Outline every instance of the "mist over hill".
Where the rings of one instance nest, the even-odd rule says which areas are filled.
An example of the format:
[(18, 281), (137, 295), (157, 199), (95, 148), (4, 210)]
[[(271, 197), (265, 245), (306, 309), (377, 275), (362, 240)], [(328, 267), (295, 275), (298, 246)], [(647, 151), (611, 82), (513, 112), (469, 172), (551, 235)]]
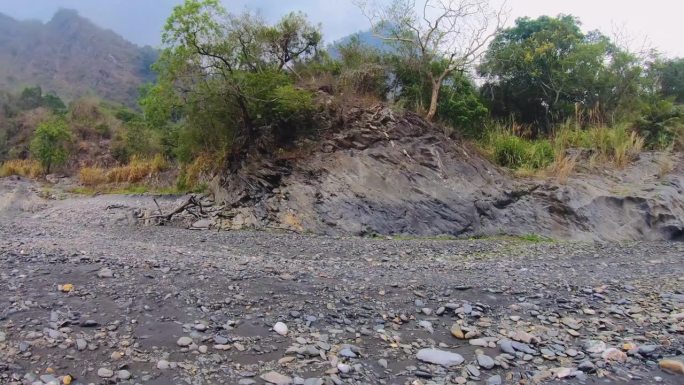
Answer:
[(37, 21), (19, 21), (0, 13), (0, 89), (18, 89), (28, 86), (41, 86), (46, 92), (53, 92), (68, 100), (87, 95), (96, 95), (105, 99), (119, 102), (129, 105), (135, 105), (138, 95), (138, 89), (143, 83), (155, 79), (150, 67), (157, 57), (157, 51), (148, 46), (140, 47), (126, 40), (114, 32), (99, 27), (73, 10), (60, 9), (47, 24)]

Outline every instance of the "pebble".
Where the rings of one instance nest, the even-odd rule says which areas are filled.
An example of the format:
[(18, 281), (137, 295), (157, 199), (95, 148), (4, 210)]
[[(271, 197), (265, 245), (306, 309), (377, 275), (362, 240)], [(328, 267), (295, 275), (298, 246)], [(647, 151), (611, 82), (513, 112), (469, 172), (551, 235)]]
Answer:
[(339, 355), (343, 357), (350, 358), (356, 358), (357, 356), (357, 354), (349, 347), (345, 347), (339, 351)]
[(268, 383), (279, 385), (289, 385), (293, 383), (293, 379), (292, 378), (274, 371), (271, 371), (260, 376), (260, 378)]
[(168, 361), (164, 360), (159, 360), (157, 363), (157, 368), (160, 370), (165, 370), (169, 368), (170, 367), (170, 363)]
[(486, 381), (486, 385), (501, 385), (502, 383), (502, 379), (500, 375), (496, 375), (489, 377)]
[(177, 341), (177, 345), (181, 347), (186, 347), (192, 344), (193, 342), (193, 341), (190, 337), (184, 336), (182, 337), (180, 337)]
[(113, 276), (113, 271), (109, 268), (105, 268), (107, 267), (100, 269), (97, 274), (98, 277), (101, 278), (112, 278)]
[(111, 378), (114, 374), (115, 373), (111, 370), (107, 368), (100, 368), (99, 370), (98, 368), (97, 374), (99, 377), (106, 378)]
[(119, 378), (121, 380), (127, 380), (131, 378), (131, 373), (127, 370), (119, 370), (117, 373), (117, 378)]
[(282, 336), (286, 336), (288, 333), (288, 328), (286, 324), (282, 322), (278, 322), (273, 326), (273, 330), (278, 334)]
[(672, 373), (680, 374), (684, 374), (684, 362), (672, 359), (664, 359), (659, 362), (659, 367)]
[(476, 359), (477, 361), (479, 366), (485, 369), (491, 369), (495, 366), (495, 362), (494, 359), (489, 356), (482, 354), (478, 354), (476, 355)]
[(465, 359), (459, 354), (455, 353), (432, 348), (426, 348), (418, 351), (416, 358), (421, 361), (443, 366), (445, 367), (449, 367), (461, 364)]

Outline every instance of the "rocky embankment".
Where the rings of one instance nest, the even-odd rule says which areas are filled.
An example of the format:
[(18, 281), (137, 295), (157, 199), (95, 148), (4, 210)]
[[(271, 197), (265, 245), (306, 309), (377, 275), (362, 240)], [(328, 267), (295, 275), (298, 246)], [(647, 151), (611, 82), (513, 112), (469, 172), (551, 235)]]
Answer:
[[(444, 384), (681, 384), (684, 378), (684, 292), (683, 243), (653, 242), (618, 244), (595, 242), (531, 242), (509, 239), (444, 241), (347, 238), (261, 232), (190, 231), (172, 226), (142, 226), (133, 211), (157, 209), (149, 196), (104, 196), (47, 200), (35, 196), (42, 188), (26, 181), (0, 180), (0, 197), (12, 196), (14, 210), (0, 210), (0, 383), (11, 385), (103, 384), (142, 385), (194, 384), (287, 384), (324, 385), (361, 384), (413, 385)], [(177, 205), (176, 198), (157, 199), (164, 212)]]
[(230, 174), (214, 181), (212, 188), (219, 200), (230, 208), (228, 219), (215, 224), (226, 228), (278, 228), (332, 235), (357, 235), (476, 236), (537, 234), (559, 239), (588, 240), (684, 240), (684, 157), (680, 154), (672, 156), (673, 169), (663, 171), (660, 154), (646, 153), (624, 169), (598, 168), (571, 176), (565, 184), (552, 180), (520, 179), (488, 162), (478, 152), (459, 141), (447, 138), (438, 128), (411, 114), (396, 116), (388, 109), (379, 107), (371, 110), (357, 109), (345, 114), (344, 130), (331, 130), (309, 155), (290, 162), (253, 164), (248, 175)]

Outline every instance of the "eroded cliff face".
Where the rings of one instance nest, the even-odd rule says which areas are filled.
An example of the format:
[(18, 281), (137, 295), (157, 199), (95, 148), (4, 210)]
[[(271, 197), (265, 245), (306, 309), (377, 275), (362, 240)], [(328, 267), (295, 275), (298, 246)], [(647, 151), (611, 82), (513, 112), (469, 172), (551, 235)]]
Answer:
[(240, 173), (226, 175), (211, 184), (216, 199), (228, 206), (227, 217), (218, 225), (228, 228), (279, 228), (324, 234), (347, 235), (370, 235), (461, 236), (538, 234), (560, 239), (595, 240), (684, 240), (684, 168), (681, 155), (675, 155), (673, 170), (663, 176), (658, 154), (645, 153), (626, 169), (575, 174), (563, 185), (554, 180), (520, 179), (490, 163), (473, 149), (457, 140), (449, 139), (434, 126), (411, 114), (396, 116), (388, 109), (379, 107), (371, 110), (358, 109), (349, 114), (342, 129), (330, 132), (307, 156), (286, 162), (263, 160)]

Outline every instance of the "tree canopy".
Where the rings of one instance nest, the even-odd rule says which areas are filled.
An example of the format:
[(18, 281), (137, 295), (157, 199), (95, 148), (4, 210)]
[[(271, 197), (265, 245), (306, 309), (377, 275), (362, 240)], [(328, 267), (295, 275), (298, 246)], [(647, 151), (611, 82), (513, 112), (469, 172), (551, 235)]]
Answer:
[(199, 149), (228, 151), (254, 143), (258, 129), (268, 126), (275, 130), (287, 126), (291, 117), (308, 108), (310, 104), (293, 104), (293, 100), (307, 101), (310, 97), (308, 92), (293, 87), (294, 65), (316, 56), (321, 39), (320, 28), (309, 23), (302, 13), (290, 13), (273, 25), (268, 25), (260, 17), (248, 13), (237, 16), (227, 12), (217, 0), (186, 0), (184, 4), (175, 7), (165, 26), (162, 39), (164, 47), (159, 60), (155, 66), (159, 79), (142, 100), (143, 109), (151, 122), (161, 125), (172, 119), (180, 131), (179, 138), (195, 145)]
[(617, 47), (605, 36), (597, 32), (584, 33), (581, 29), (579, 20), (569, 14), (556, 17), (543, 16), (536, 19), (524, 18), (517, 19), (514, 26), (501, 31), (492, 42), (479, 68), (480, 74), (486, 77), (487, 83), (483, 89), (486, 96), (491, 101), (493, 113), (501, 117), (513, 116), (521, 122), (532, 124), (544, 130), (549, 130), (552, 124), (569, 118), (581, 111), (591, 111), (595, 117), (605, 119), (624, 105), (639, 92), (637, 84), (642, 74), (642, 68), (637, 57)]

